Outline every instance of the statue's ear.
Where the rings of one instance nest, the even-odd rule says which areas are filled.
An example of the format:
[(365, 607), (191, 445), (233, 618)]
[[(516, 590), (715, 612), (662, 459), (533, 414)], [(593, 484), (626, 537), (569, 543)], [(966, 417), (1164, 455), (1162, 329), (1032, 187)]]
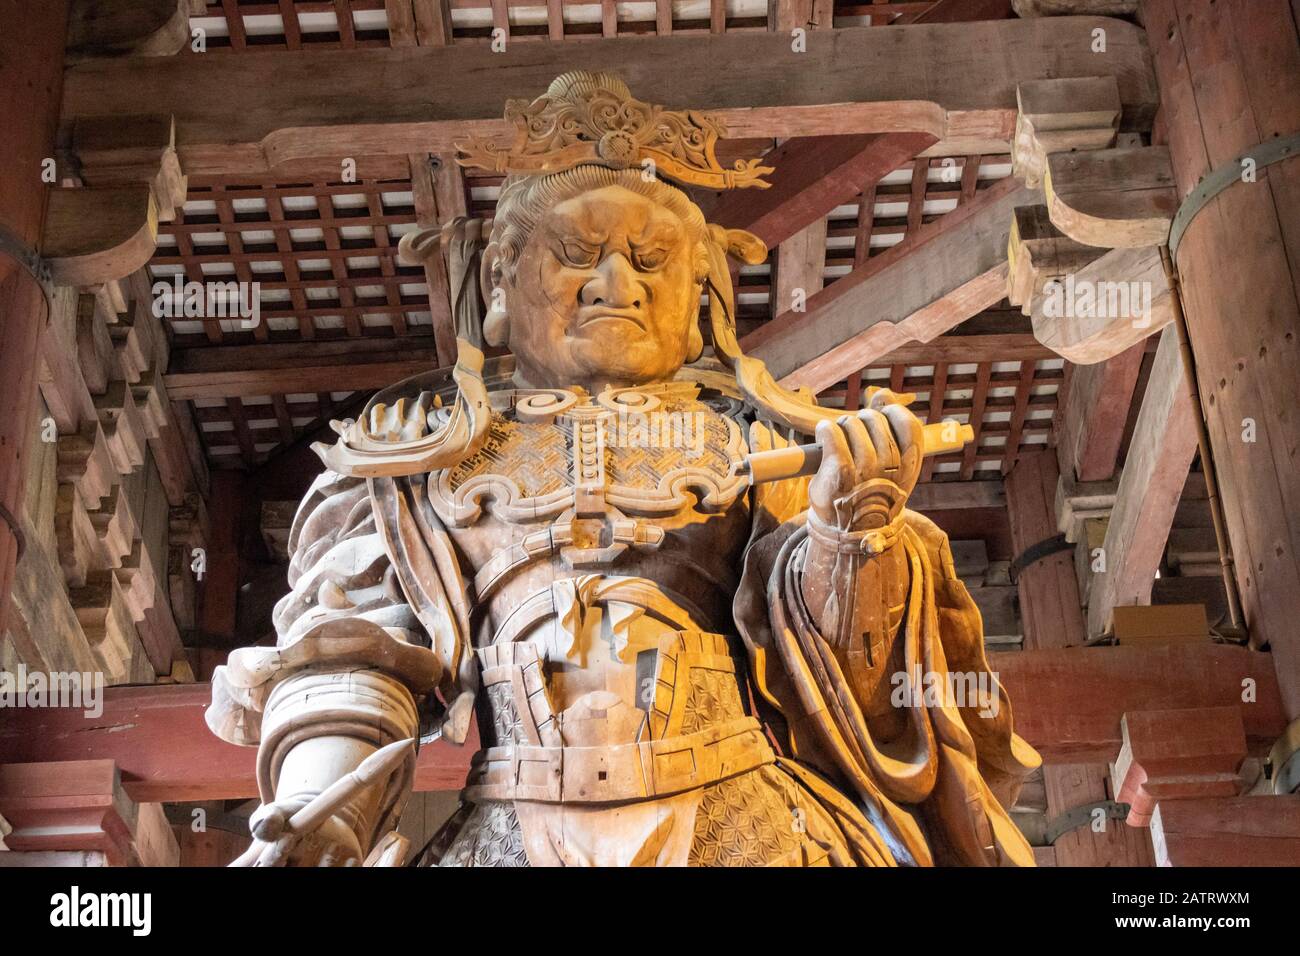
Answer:
[(508, 345), (509, 331), (508, 317), (505, 306), (505, 298), (497, 244), (490, 242), (483, 252), (480, 268), (480, 284), (486, 306), (482, 327), (485, 342), (491, 346), (504, 347)]

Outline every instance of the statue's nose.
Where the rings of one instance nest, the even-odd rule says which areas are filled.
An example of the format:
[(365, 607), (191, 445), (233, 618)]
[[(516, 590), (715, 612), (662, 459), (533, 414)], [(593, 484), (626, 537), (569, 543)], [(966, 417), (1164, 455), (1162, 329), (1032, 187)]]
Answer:
[(634, 269), (626, 256), (620, 252), (608, 256), (597, 265), (594, 277), (583, 286), (579, 299), (584, 306), (603, 305), (617, 309), (640, 308), (644, 300), (643, 290)]

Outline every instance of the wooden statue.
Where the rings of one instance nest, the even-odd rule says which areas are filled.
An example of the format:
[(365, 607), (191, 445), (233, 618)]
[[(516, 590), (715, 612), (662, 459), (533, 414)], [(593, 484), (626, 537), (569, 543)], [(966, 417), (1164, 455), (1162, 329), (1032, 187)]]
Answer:
[[(873, 390), (866, 409), (847, 417), (785, 390), (737, 347), (727, 255), (758, 263), (767, 252), (753, 235), (710, 224), (677, 183), (719, 188), (765, 187), (757, 160), (722, 169), (713, 152), (721, 127), (707, 115), (644, 105), (612, 74), (569, 73), (535, 101), (507, 105), (518, 134), (509, 150), (476, 140), (461, 147), (460, 162), (507, 173), (492, 224), (461, 220), (445, 229), (460, 347), (455, 369), (406, 381), (376, 396), (358, 422), (335, 423), (339, 442), (317, 448), (327, 466), (302, 503), (291, 534), (290, 593), (276, 606), (277, 648), (240, 648), (216, 675), (208, 724), (227, 741), (258, 746), (262, 798), (246, 863), (345, 864), (402, 858), (390, 835), (410, 788), (415, 748), (394, 743), (438, 734), (461, 743), (474, 716), (482, 741), (458, 812), (417, 860), (444, 865), (1033, 865), (1032, 852), (1005, 810), (1039, 757), (1012, 729), (1011, 710), (986, 662), (979, 612), (955, 573), (946, 535), (905, 505), (927, 451), (962, 445), (954, 425), (921, 426), (901, 395)], [(511, 366), (484, 362), (483, 343), (510, 346)], [(713, 358), (702, 360), (701, 301), (706, 300)], [(403, 242), (408, 255), (438, 253), (427, 234)], [(792, 447), (789, 435), (816, 436), (817, 446)]]

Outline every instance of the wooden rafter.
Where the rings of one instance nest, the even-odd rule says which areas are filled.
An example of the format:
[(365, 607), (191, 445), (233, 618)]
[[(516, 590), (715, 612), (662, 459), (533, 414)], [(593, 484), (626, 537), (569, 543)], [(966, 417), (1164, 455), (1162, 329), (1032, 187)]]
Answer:
[(1002, 300), (1006, 266), (1005, 223), (1012, 209), (1032, 198), (1033, 192), (1008, 179), (987, 189), (981, 198), (921, 229), (916, 228), (912, 239), (867, 262), (810, 299), (806, 313), (789, 313), (746, 336), (741, 346), (764, 360), (785, 383), (822, 389), (907, 341), (930, 339)]
[(417, 221), (409, 179), (387, 181), (275, 183), (250, 187), (222, 181), (192, 183), (185, 212), (161, 227), (159, 248), (150, 263), (154, 281), (167, 281), (179, 268), (187, 281), (258, 281), (261, 286), (261, 325), (247, 330), (235, 319), (174, 317), (171, 321), (174, 343), (179, 346), (329, 337), (333, 335), (404, 334), (414, 327), (429, 331), (428, 298), (403, 287), (421, 285), (421, 270), (395, 264), (396, 240)]
[(701, 205), (709, 221), (752, 232), (773, 248), (814, 222), (820, 220), (864, 188), (904, 164), (936, 141), (927, 133), (892, 133), (872, 135), (798, 137), (787, 141), (764, 157), (765, 164), (774, 166), (769, 189), (733, 190)]

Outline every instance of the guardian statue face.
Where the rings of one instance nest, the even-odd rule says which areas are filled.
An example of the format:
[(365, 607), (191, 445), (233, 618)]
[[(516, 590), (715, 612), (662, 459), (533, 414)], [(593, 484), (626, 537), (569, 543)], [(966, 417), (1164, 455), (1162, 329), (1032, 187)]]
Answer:
[(533, 387), (581, 385), (595, 391), (604, 386), (641, 384), (670, 378), (676, 370), (699, 355), (701, 344), (698, 322), (703, 254), (687, 223), (666, 205), (617, 184), (574, 195), (546, 211), (531, 233), (514, 267), (501, 278), (510, 347), (516, 357), (520, 380)]

